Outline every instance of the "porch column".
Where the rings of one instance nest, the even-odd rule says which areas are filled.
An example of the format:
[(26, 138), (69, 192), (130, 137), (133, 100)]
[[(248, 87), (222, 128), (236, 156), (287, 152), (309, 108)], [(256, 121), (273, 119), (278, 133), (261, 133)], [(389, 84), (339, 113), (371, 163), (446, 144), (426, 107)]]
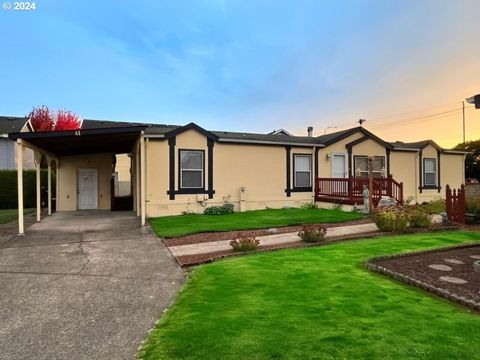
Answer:
[(145, 148), (144, 133), (142, 132), (140, 139), (140, 161), (141, 183), (141, 190), (140, 194), (141, 208), (141, 222), (142, 226), (144, 226), (146, 222), (146, 205), (145, 201), (146, 197), (145, 190), (146, 192), (145, 163)]
[(34, 154), (35, 159), (36, 177), (36, 218), (37, 222), (41, 222), (41, 195), (40, 191), (41, 191), (40, 187), (41, 183), (40, 175), (41, 155), (40, 153), (35, 151)]
[(17, 155), (17, 176), (18, 210), (18, 218), (19, 234), (24, 234), (24, 214), (23, 191), (23, 154), (24, 150), (23, 145), (21, 139), (17, 139), (16, 145)]
[(141, 204), (140, 195), (140, 190), (141, 192), (140, 185), (140, 153), (139, 155), (140, 149), (140, 141), (136, 144), (135, 159), (135, 180), (136, 184), (135, 188), (136, 198), (136, 208), (137, 216), (140, 216), (141, 210), (141, 209), (140, 202)]
[(59, 173), (60, 161), (59, 159), (55, 159), (55, 166), (56, 184), (56, 196), (55, 207), (55, 211), (58, 212), (59, 210)]
[(52, 197), (51, 192), (52, 188), (51, 183), (51, 173), (52, 169), (51, 168), (51, 164), (52, 160), (50, 156), (47, 156), (48, 168), (48, 215), (51, 216), (52, 212)]

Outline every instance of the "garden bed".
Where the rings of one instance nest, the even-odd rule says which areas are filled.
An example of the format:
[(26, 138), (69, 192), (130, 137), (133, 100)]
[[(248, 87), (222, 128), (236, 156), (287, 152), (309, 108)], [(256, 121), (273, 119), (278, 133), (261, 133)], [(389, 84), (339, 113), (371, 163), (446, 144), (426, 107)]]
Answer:
[[(246, 252), (235, 252), (231, 250), (220, 251), (201, 254), (179, 256), (175, 257), (180, 266), (187, 267), (197, 265), (204, 263), (209, 263), (226, 257), (256, 253), (290, 248), (302, 248), (323, 245), (341, 241), (364, 239), (367, 239), (380, 236), (392, 236), (401, 235), (403, 234), (388, 233), (377, 231), (374, 232), (364, 233), (333, 237), (329, 238), (324, 241), (316, 243), (308, 243), (301, 241), (296, 242), (264, 246), (259, 246), (256, 251)], [(445, 226), (440, 224), (431, 227), (430, 229), (409, 229), (409, 234), (415, 234), (420, 233), (459, 230), (457, 226)], [(184, 245), (174, 242), (175, 238), (168, 240), (164, 240), (165, 242), (169, 241), (176, 245)], [(226, 238), (211, 240), (210, 241), (234, 239), (231, 237)], [(328, 227), (340, 226), (343, 224), (336, 224)], [(223, 233), (217, 233), (216, 235), (220, 235)], [(187, 244), (192, 244), (192, 242), (188, 242)], [(240, 232), (243, 233), (251, 233), (249, 232)], [(170, 247), (174, 245), (166, 245)], [(231, 232), (226, 233), (231, 235)], [(364, 221), (363, 223), (369, 223)]]
[[(267, 235), (297, 232), (301, 230), (303, 225), (296, 225), (294, 226), (288, 226), (264, 229), (237, 231), (215, 232), (210, 232), (194, 234), (178, 237), (177, 238), (163, 239), (166, 246), (176, 246), (224, 240), (230, 240), (238, 238), (242, 234), (251, 237), (265, 236)], [(339, 223), (326, 223), (320, 224), (329, 228), (341, 226), (372, 223), (372, 220), (367, 218)]]
[(480, 243), (471, 244), (406, 254), (375, 258), (368, 261), (366, 265), (370, 270), (378, 272), (423, 289), (456, 302), (470, 307), (480, 311), (480, 272), (474, 271), (474, 262), (480, 259)]

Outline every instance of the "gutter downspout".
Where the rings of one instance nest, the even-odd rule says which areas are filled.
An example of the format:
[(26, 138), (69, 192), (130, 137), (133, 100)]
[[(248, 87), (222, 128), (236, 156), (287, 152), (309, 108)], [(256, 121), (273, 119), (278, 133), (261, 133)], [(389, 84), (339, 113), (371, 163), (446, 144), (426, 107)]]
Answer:
[(312, 179), (313, 177), (312, 186), (312, 202), (315, 203), (315, 197), (316, 179), (316, 175), (315, 177), (317, 166), (318, 166), (316, 156), (315, 157), (317, 147), (315, 146), (313, 146), (312, 159), (312, 165), (313, 163), (312, 170)]

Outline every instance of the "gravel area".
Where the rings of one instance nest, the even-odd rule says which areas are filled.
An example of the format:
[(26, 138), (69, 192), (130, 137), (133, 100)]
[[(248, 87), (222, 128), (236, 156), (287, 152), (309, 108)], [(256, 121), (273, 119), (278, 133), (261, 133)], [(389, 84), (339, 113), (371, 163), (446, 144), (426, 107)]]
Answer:
[(375, 265), (380, 266), (396, 273), (413, 278), (434, 287), (466, 299), (470, 299), (478, 303), (480, 302), (480, 273), (475, 271), (473, 265), (476, 256), (480, 256), (480, 245), (473, 245), (473, 246), (427, 252), (422, 254), (414, 255), (402, 256), (385, 260), (373, 261)]
[[(176, 238), (166, 239), (163, 240), (167, 246), (176, 246), (223, 240), (230, 240), (238, 238), (241, 233), (250, 236), (260, 236), (285, 233), (296, 232), (300, 231), (302, 229), (302, 225), (297, 225), (295, 226), (288, 226), (269, 229), (263, 229), (239, 231), (217, 232), (211, 232), (194, 234)], [(338, 223), (328, 223), (318, 224), (328, 227), (334, 227), (372, 223), (372, 219), (362, 219), (353, 221)]]

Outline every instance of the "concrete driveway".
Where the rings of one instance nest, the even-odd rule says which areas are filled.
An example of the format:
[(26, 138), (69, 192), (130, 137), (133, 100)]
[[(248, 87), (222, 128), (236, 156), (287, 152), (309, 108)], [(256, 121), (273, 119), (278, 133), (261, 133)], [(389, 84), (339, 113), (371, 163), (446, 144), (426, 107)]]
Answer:
[(184, 274), (160, 240), (154, 235), (149, 227), (140, 227), (139, 220), (130, 213), (94, 212), (57, 213), (30, 227), (26, 235), (0, 239), (0, 359), (133, 359), (141, 342), (167, 306), (171, 303), (183, 281)]

